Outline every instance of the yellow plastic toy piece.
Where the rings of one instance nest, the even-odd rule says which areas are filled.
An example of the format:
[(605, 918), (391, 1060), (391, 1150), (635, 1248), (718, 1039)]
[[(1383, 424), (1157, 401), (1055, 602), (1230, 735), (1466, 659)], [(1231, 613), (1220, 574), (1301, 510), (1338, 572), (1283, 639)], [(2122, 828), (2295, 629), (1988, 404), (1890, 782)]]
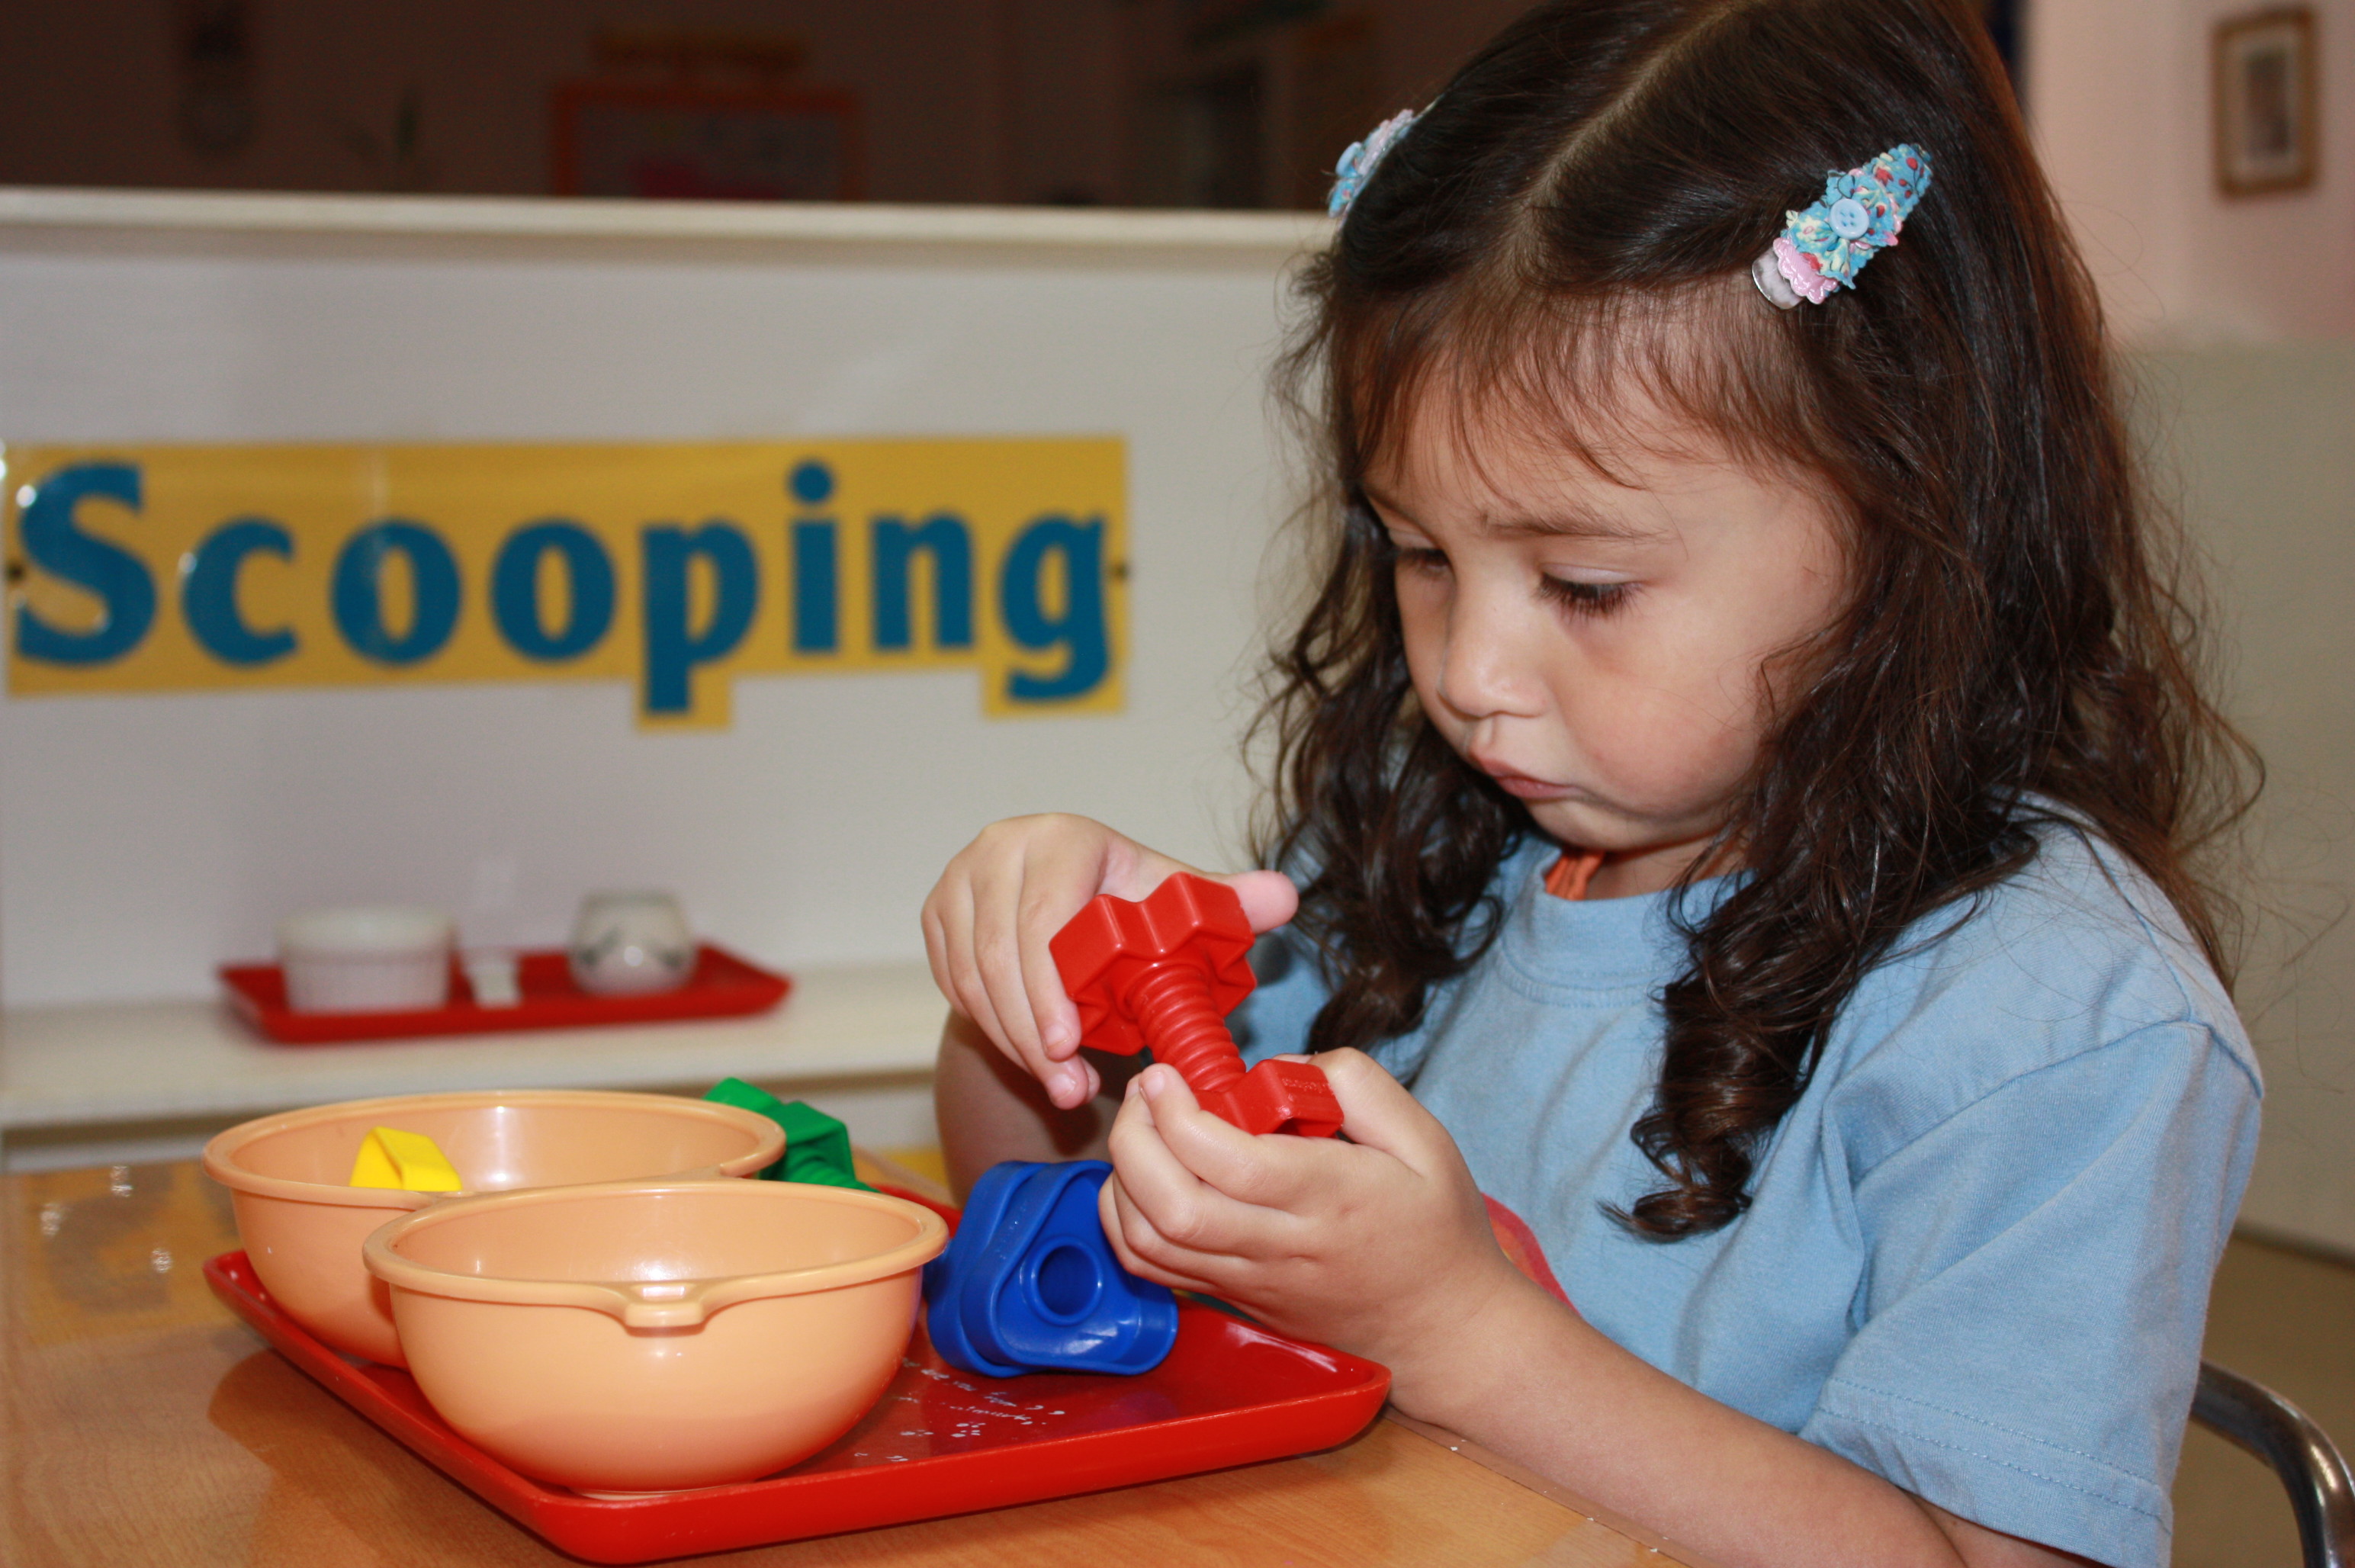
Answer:
[(462, 1190), (463, 1184), (453, 1167), (432, 1139), (420, 1134), (378, 1125), (371, 1129), (360, 1147), (348, 1184), (355, 1187), (442, 1192)]

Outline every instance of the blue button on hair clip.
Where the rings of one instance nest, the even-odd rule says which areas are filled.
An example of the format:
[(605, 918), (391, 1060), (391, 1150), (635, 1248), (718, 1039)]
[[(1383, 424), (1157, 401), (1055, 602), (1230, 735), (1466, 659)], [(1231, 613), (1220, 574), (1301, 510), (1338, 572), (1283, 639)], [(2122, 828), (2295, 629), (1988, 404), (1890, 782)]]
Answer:
[(1419, 118), (1418, 111), (1402, 111), (1381, 123), (1362, 140), (1349, 144), (1337, 163), (1335, 182), (1328, 197), (1328, 214), (1337, 218), (1344, 217), (1378, 165)]
[(1877, 251), (1896, 244), (1901, 229), (1932, 183), (1929, 155), (1902, 143), (1860, 167), (1828, 176), (1823, 197), (1804, 211), (1788, 211), (1784, 232), (1753, 265), (1751, 277), (1762, 294), (1782, 310), (1795, 308), (1803, 299), (1819, 304), (1839, 287), (1853, 286), (1857, 274)]

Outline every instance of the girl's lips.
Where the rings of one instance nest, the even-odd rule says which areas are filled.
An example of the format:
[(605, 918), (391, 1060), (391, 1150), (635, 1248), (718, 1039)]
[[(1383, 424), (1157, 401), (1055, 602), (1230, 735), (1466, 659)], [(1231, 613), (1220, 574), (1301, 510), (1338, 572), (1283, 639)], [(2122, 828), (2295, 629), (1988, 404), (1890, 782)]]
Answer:
[(1484, 768), (1504, 790), (1518, 798), (1539, 800), (1566, 797), (1572, 793), (1570, 786), (1551, 783), (1501, 770)]

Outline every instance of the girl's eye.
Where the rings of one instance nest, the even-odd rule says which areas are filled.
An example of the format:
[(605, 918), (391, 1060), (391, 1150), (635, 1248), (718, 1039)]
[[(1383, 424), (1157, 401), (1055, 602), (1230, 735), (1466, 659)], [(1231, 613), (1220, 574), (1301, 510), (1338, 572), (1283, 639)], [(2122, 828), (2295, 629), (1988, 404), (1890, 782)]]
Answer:
[(1626, 601), (1633, 585), (1626, 582), (1593, 582), (1543, 575), (1540, 591), (1545, 597), (1574, 613), (1598, 616), (1611, 613), (1623, 606)]
[(1444, 551), (1434, 548), (1401, 546), (1394, 546), (1396, 560), (1401, 567), (1420, 573), (1432, 574), (1445, 572), (1449, 563)]

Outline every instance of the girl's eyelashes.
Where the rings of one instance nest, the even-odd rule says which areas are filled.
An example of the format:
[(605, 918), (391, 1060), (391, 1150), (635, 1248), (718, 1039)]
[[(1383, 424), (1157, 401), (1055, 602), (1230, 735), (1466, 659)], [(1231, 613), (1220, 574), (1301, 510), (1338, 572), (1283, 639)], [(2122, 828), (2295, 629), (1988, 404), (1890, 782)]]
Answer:
[(1611, 613), (1625, 606), (1634, 585), (1624, 581), (1599, 582), (1561, 578), (1547, 574), (1540, 577), (1540, 592), (1545, 597), (1574, 614), (1602, 616)]
[[(1540, 571), (1537, 581), (1541, 597), (1572, 613), (1585, 616), (1605, 616), (1623, 607), (1636, 585), (1625, 581), (1596, 581), (1562, 578)], [(1427, 545), (1412, 545), (1393, 539), (1387, 541), (1397, 567), (1424, 576), (1444, 576), (1453, 569), (1444, 549)]]

